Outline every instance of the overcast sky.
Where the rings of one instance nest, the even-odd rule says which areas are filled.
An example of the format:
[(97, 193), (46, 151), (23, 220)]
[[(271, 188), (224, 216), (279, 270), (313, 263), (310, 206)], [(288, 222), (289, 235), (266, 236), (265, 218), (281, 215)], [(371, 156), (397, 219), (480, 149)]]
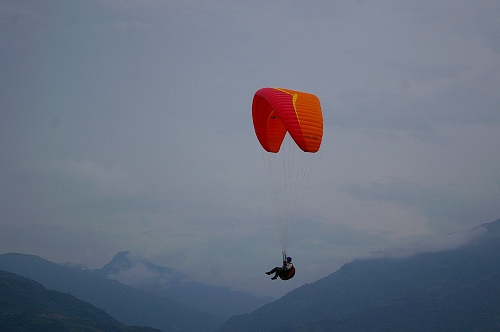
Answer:
[[(0, 252), (32, 253), (56, 262), (72, 262), (99, 269), (119, 251), (128, 250), (159, 265), (170, 266), (208, 283), (259, 294), (279, 296), (303, 284), (319, 280), (352, 259), (397, 246), (437, 248), (442, 235), (466, 230), (500, 218), (500, 5), (498, 1), (206, 1), (202, 0), (140, 1), (15, 1), (0, 1)], [(290, 253), (297, 267), (297, 277), (287, 282), (272, 282), (263, 272), (280, 263), (281, 254), (278, 233), (271, 205), (263, 155), (252, 126), (251, 105), (255, 90), (270, 86), (306, 91), (319, 96), (325, 121), (323, 143), (315, 161), (309, 194), (303, 205)]]

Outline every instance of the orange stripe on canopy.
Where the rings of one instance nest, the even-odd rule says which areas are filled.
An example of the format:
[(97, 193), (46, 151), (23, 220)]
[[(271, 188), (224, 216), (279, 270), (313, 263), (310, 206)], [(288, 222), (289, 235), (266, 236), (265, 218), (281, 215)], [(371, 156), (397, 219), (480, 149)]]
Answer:
[(286, 89), (276, 88), (262, 88), (255, 93), (252, 106), (252, 115), (254, 127), (257, 137), (262, 146), (267, 152), (277, 153), (280, 149), (281, 145), (287, 131), (302, 151), (314, 153), (318, 151), (321, 143), (323, 132), (323, 121), (320, 103), (319, 99), (314, 95), (309, 93)]

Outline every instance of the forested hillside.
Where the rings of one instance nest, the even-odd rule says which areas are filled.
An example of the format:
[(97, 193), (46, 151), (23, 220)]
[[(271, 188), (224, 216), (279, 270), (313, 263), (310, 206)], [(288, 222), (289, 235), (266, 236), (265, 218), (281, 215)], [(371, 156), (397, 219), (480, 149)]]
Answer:
[(131, 327), (121, 324), (105, 312), (71, 295), (46, 289), (40, 284), (32, 280), (4, 271), (0, 271), (0, 331), (105, 331), (128, 332), (150, 332), (159, 330), (145, 327)]
[(279, 329), (294, 331), (452, 331), (500, 331), (500, 220), (481, 226), (481, 235), (471, 242), (456, 249), (439, 252), (430, 252), (418, 254), (407, 258), (384, 258), (354, 261), (345, 265), (336, 272), (312, 284), (305, 285), (291, 292), (277, 301), (262, 307), (251, 314), (231, 317), (219, 331), (273, 331)]

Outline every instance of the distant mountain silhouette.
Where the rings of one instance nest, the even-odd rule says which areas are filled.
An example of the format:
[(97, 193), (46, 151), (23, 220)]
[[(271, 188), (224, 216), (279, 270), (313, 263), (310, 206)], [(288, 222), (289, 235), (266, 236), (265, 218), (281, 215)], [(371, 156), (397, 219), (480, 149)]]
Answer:
[(47, 288), (70, 294), (99, 308), (104, 310), (121, 323), (128, 325), (149, 326), (165, 331), (214, 331), (221, 323), (220, 318), (187, 306), (171, 299), (139, 290), (123, 284), (115, 280), (106, 279), (93, 272), (59, 265), (36, 256), (32, 255), (10, 253), (0, 255), (0, 270), (11, 272), (36, 281), (40, 283)]
[(235, 315), (249, 313), (274, 299), (271, 298), (263, 299), (241, 292), (234, 291), (224, 287), (217, 287), (203, 283), (192, 281), (185, 275), (169, 267), (158, 266), (144, 259), (140, 258), (132, 257), (128, 251), (117, 253), (110, 262), (100, 269), (92, 271), (104, 277), (117, 280), (132, 287), (152, 293), (170, 298), (189, 306), (202, 311), (219, 316), (223, 320)]
[(223, 324), (220, 331), (420, 331), (500, 331), (500, 220), (480, 226), (483, 231), (480, 236), (456, 249), (439, 252), (420, 253), (406, 258), (383, 258), (354, 261), (345, 265), (336, 272), (314, 283), (305, 285), (287, 294), (277, 301), (266, 305), (250, 314), (232, 317)]
[(76, 298), (71, 295), (47, 289), (40, 284), (34, 281), (9, 272), (0, 271), (0, 331), (105, 331), (128, 332), (145, 332), (160, 331), (151, 328), (143, 327), (129, 327), (119, 323), (104, 311)]

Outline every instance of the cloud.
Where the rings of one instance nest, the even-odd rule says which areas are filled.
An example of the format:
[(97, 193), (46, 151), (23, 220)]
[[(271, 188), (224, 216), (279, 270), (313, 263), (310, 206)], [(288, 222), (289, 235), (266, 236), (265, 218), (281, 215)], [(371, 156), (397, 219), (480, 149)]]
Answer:
[(94, 191), (97, 196), (119, 196), (119, 197), (136, 195), (142, 193), (142, 186), (140, 182), (136, 181), (131, 173), (119, 166), (115, 166), (110, 168), (106, 168), (102, 165), (94, 161), (88, 160), (77, 161), (71, 160), (61, 160), (53, 163), (53, 169), (67, 175), (73, 176), (78, 180), (85, 182), (91, 185)]
[(128, 34), (145, 33), (149, 32), (153, 29), (153, 25), (148, 22), (136, 20), (130, 21), (122, 21), (114, 22), (110, 25), (102, 24), (103, 23), (98, 23), (93, 26), (93, 30), (98, 33), (113, 32), (118, 32), (122, 34)]
[(346, 184), (341, 186), (341, 190), (363, 200), (374, 201), (390, 201), (397, 202), (404, 205), (418, 205), (424, 198), (429, 196), (431, 190), (427, 190), (420, 185), (400, 178), (388, 177), (384, 183), (375, 181), (362, 184)]
[[(243, 1), (95, 1), (42, 3), (25, 0), (0, 2), (0, 46), (3, 52), (0, 67), (1, 148), (0, 199), (2, 235), (13, 248), (45, 252), (47, 258), (71, 255), (57, 260), (97, 265), (105, 259), (98, 249), (79, 255), (85, 242), (106, 252), (129, 250), (158, 258), (158, 263), (194, 273), (204, 263), (211, 283), (281, 294), (290, 286), (319, 277), (323, 260), (338, 263), (376, 247), (418, 235), (461, 230), (499, 217), (498, 163), (500, 83), (499, 46), (500, 16), (496, 2), (442, 1), (438, 3), (388, 1), (315, 2)], [(244, 280), (233, 276), (250, 265), (267, 269), (276, 264), (273, 250), (279, 245), (260, 148), (252, 127), (251, 102), (254, 91), (265, 86), (280, 86), (317, 93), (322, 103), (326, 130), (313, 175), (311, 194), (299, 217), (307, 226), (297, 231), (294, 251), (302, 272), (289, 285), (267, 283), (260, 272), (249, 271)], [(86, 241), (63, 241), (65, 233), (72, 240), (82, 232)], [(145, 272), (138, 268), (131, 280)]]
[(138, 256), (134, 256), (132, 253), (127, 256), (129, 264), (126, 268), (119, 269), (117, 272), (110, 272), (107, 277), (111, 279), (117, 280), (127, 285), (143, 288), (156, 285), (160, 286), (162, 290), (167, 290), (187, 277), (178, 272), (168, 269), (155, 267), (148, 262)]
[[(139, 262), (135, 262), (132, 267), (125, 270), (121, 270), (117, 273), (110, 273), (107, 277), (111, 279), (117, 280), (127, 285), (131, 286), (142, 285), (152, 283), (157, 281), (160, 276), (161, 276), (159, 272), (148, 269), (145, 265)], [(168, 289), (168, 279), (163, 279), (166, 281), (165, 285)]]
[(467, 205), (469, 201), (475, 199), (460, 192), (454, 192), (454, 188), (449, 186), (429, 186), (429, 187), (400, 178), (392, 177), (386, 177), (385, 182), (373, 181), (369, 181), (361, 184), (359, 183), (340, 185), (340, 189), (344, 192), (354, 196), (359, 200), (373, 202), (385, 202), (392, 205), (396, 205), (404, 209), (415, 210), (427, 218), (431, 227), (438, 229), (451, 222), (456, 222), (459, 220), (453, 220), (456, 211)]
[(487, 230), (482, 227), (478, 227), (471, 230), (448, 234), (446, 235), (430, 235), (421, 237), (417, 239), (401, 245), (378, 251), (372, 252), (368, 257), (408, 257), (416, 254), (428, 252), (437, 252), (456, 249), (483, 235)]

